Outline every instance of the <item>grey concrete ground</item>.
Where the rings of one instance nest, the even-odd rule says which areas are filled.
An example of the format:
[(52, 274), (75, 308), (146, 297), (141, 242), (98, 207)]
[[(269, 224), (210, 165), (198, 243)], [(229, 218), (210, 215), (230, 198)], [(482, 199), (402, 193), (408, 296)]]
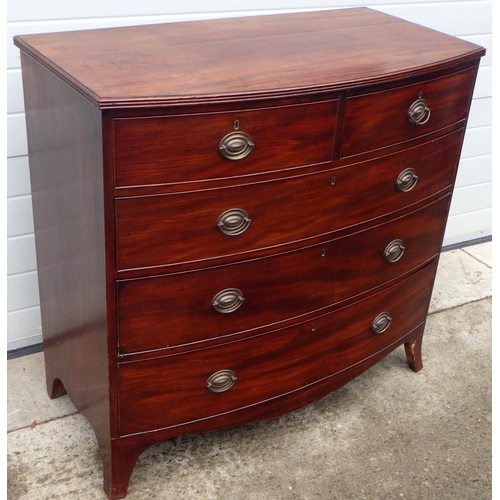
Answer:
[[(491, 242), (448, 252), (442, 255), (423, 346), (424, 368), (417, 375), (407, 368), (403, 347), (397, 350), (364, 374), (321, 401), (281, 418), (233, 429), (178, 438), (150, 447), (140, 458), (133, 474), (127, 500), (157, 499), (256, 500), (436, 499), (479, 500), (492, 498), (491, 399)], [(56, 499), (67, 500), (97, 500), (106, 498), (103, 492), (100, 457), (92, 430), (84, 418), (76, 412), (67, 396), (51, 401), (45, 393), (42, 352), (8, 361), (8, 500)]]

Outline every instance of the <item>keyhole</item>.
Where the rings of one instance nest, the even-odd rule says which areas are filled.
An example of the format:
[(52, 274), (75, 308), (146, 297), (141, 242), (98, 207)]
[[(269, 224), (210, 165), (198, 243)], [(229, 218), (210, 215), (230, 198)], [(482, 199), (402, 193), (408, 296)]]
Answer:
[(239, 130), (239, 126), (240, 126), (239, 120), (235, 120), (234, 123), (234, 130)]
[(311, 329), (311, 330), (313, 333), (316, 329), (316, 324), (312, 324)]
[(324, 257), (326, 254), (326, 250), (324, 247), (321, 251), (321, 257)]

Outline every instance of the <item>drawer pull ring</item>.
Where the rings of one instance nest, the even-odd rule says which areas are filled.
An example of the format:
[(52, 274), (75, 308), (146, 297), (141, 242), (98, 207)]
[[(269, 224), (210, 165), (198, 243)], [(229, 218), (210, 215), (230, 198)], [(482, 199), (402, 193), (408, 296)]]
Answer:
[(417, 184), (418, 178), (414, 169), (412, 168), (407, 168), (401, 172), (397, 178), (396, 185), (398, 190), (404, 192), (408, 192), (412, 190), (415, 186)]
[(412, 124), (419, 125), (424, 125), (429, 121), (431, 113), (426, 100), (420, 96), (410, 107), (408, 111), (408, 119)]
[(214, 309), (218, 312), (222, 314), (228, 314), (234, 312), (242, 306), (244, 299), (241, 291), (235, 288), (230, 288), (221, 291), (215, 295), (212, 301), (212, 305)]
[(371, 330), (376, 334), (380, 334), (386, 331), (389, 327), (392, 321), (392, 318), (388, 312), (382, 312), (374, 319), (371, 326)]
[(206, 381), (206, 386), (211, 392), (218, 393), (226, 391), (233, 386), (237, 379), (234, 372), (231, 370), (225, 369), (227, 370), (221, 370), (212, 374)]
[(249, 219), (248, 214), (245, 210), (238, 208), (233, 208), (222, 213), (217, 220), (217, 228), (224, 234), (231, 236), (239, 235), (246, 231), (251, 223), (251, 219)]
[(219, 143), (219, 150), (222, 156), (227, 159), (233, 161), (242, 159), (249, 155), (255, 145), (247, 133), (239, 131), (228, 133)]
[(396, 239), (388, 244), (384, 251), (384, 257), (388, 262), (393, 263), (398, 261), (402, 256), (405, 250), (402, 240)]

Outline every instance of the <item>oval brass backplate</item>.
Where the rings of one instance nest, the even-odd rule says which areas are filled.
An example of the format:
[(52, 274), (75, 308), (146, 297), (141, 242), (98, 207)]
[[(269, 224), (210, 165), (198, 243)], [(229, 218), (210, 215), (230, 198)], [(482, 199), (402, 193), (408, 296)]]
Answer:
[(251, 222), (247, 212), (245, 210), (238, 208), (234, 208), (224, 211), (219, 217), (217, 221), (217, 227), (222, 233), (231, 236), (236, 236), (241, 234), (247, 230)]
[(420, 96), (410, 107), (408, 111), (408, 119), (412, 124), (419, 125), (424, 125), (429, 121), (431, 113), (429, 108), (425, 99)]
[(234, 288), (229, 288), (219, 292), (213, 297), (212, 301), (212, 305), (215, 310), (219, 313), (224, 314), (228, 314), (234, 312), (242, 306), (244, 299), (241, 290)]
[(389, 243), (385, 249), (383, 254), (385, 259), (386, 260), (391, 263), (394, 263), (401, 259), (405, 250), (405, 248), (401, 239), (395, 239)]
[(216, 372), (211, 375), (206, 382), (206, 386), (211, 392), (218, 393), (226, 391), (233, 386), (237, 379), (236, 375), (233, 371), (228, 369), (224, 369)]
[(398, 176), (396, 182), (396, 186), (399, 191), (404, 192), (408, 192), (412, 190), (416, 185), (418, 180), (418, 176), (416, 175), (416, 171), (412, 168), (405, 168)]
[(219, 142), (219, 151), (224, 158), (234, 161), (242, 159), (249, 155), (253, 148), (254, 144), (251, 138), (246, 132), (236, 131), (228, 134)]
[(371, 326), (371, 330), (376, 334), (380, 334), (386, 331), (389, 327), (392, 321), (392, 318), (388, 312), (382, 312), (374, 319)]

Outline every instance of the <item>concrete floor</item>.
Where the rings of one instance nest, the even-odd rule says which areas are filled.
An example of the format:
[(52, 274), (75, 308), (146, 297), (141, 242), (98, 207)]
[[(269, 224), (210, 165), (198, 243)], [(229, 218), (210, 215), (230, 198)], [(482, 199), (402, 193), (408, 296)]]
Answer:
[[(407, 366), (403, 348), (399, 348), (374, 367), (333, 394), (307, 407), (277, 419), (233, 429), (183, 437), (152, 446), (140, 458), (133, 473), (127, 500), (183, 500), (187, 499), (256, 500), (437, 499), (479, 500), (492, 498), (491, 305), (492, 243), (447, 252), (442, 255), (423, 346), (424, 368), (416, 375)], [(8, 500), (37, 500), (46, 499), (97, 500), (106, 498), (102, 488), (101, 462), (94, 435), (88, 423), (73, 407), (67, 396), (51, 401), (45, 393), (43, 352), (8, 361)]]

